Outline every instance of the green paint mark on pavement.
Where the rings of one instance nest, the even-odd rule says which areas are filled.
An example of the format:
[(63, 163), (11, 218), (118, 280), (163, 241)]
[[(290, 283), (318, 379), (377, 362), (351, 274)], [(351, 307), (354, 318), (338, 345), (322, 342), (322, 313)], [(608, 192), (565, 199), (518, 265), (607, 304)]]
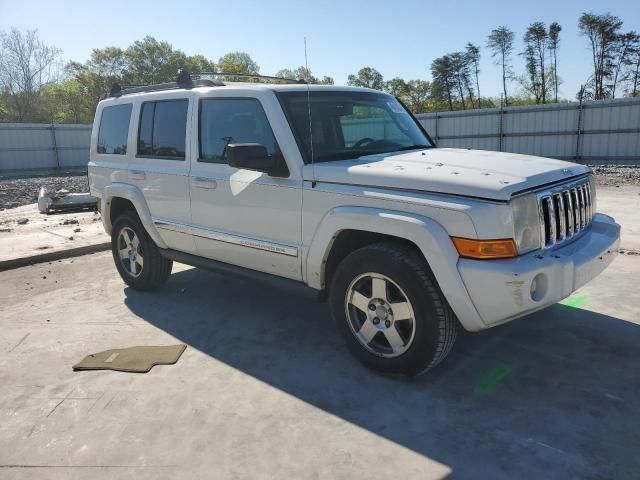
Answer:
[(559, 303), (565, 306), (576, 308), (579, 308), (585, 303), (589, 300), (589, 296), (585, 294), (580, 295), (572, 296), (560, 302)]
[(507, 366), (499, 366), (490, 370), (485, 376), (480, 383), (477, 384), (475, 388), (475, 392), (482, 393), (486, 393), (490, 391), (507, 376), (511, 373), (511, 367)]

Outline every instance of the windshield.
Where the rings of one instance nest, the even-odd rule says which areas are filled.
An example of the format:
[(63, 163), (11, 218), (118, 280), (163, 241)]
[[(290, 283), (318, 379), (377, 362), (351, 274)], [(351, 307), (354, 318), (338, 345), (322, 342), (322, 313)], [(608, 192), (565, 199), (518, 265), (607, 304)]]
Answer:
[[(314, 162), (351, 159), (367, 155), (433, 147), (433, 144), (405, 107), (392, 96), (381, 93), (349, 91), (298, 91), (294, 92), (279, 92), (278, 97), (284, 109), (306, 163), (310, 163), (312, 150)], [(313, 138), (313, 151), (311, 147), (311, 138)], [(311, 122), (309, 118), (309, 109), (311, 113)], [(312, 136), (310, 132), (310, 124), (312, 128)]]

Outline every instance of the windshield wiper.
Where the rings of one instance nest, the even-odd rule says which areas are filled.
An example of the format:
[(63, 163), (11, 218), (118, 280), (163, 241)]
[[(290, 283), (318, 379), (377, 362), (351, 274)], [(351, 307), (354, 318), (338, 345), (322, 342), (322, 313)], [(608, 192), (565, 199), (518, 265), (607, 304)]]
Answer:
[(419, 144), (421, 145), (414, 145), (402, 147), (395, 150), (393, 151), (405, 151), (412, 150), (423, 149), (434, 148), (430, 145), (425, 145)]
[(320, 162), (336, 160), (348, 160), (362, 157), (363, 156), (374, 155), (380, 153), (387, 153), (385, 152), (373, 152), (366, 150), (352, 150), (350, 151), (344, 151), (332, 153), (321, 155), (315, 158), (315, 161)]

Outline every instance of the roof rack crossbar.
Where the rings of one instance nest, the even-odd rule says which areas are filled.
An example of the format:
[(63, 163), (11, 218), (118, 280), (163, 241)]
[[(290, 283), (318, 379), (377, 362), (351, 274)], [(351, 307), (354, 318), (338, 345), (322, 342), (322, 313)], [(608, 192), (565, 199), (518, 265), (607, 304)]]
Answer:
[(288, 82), (289, 83), (304, 84), (308, 83), (303, 79), (297, 79), (282, 77), (257, 74), (236, 73), (228, 72), (195, 72), (191, 75), (198, 76), (214, 76), (246, 78), (253, 78), (271, 80), (276, 80)]
[[(197, 87), (202, 87), (225, 86), (224, 82), (201, 78), (194, 80), (189, 72), (185, 69), (179, 69), (175, 82), (147, 85), (130, 85), (122, 86), (117, 83), (113, 84), (108, 93), (102, 96), (101, 100), (110, 97), (119, 97), (125, 95), (166, 90), (181, 89), (189, 89)], [(197, 77), (208, 76), (215, 76), (245, 78), (254, 78), (270, 80), (276, 80), (299, 84), (306, 84), (306, 80), (254, 74), (242, 74), (226, 72), (200, 72), (192, 74)]]
[(196, 87), (205, 87), (222, 86), (226, 85), (222, 82), (205, 79), (192, 80), (188, 71), (184, 69), (179, 69), (175, 82), (171, 82), (158, 84), (144, 85), (132, 85), (122, 86), (117, 83), (112, 85), (108, 93), (103, 96), (103, 98), (112, 97), (119, 97), (123, 95), (166, 90), (179, 89), (190, 89)]

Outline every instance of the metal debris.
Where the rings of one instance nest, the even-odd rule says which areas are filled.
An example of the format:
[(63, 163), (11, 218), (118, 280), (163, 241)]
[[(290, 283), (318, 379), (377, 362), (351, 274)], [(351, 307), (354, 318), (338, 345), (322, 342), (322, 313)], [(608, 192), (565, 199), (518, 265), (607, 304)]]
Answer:
[(73, 211), (94, 210), (96, 207), (96, 198), (87, 193), (70, 193), (67, 189), (62, 189), (55, 192), (50, 191), (45, 187), (41, 187), (38, 198), (38, 208), (40, 213), (47, 214), (55, 212), (66, 212)]

